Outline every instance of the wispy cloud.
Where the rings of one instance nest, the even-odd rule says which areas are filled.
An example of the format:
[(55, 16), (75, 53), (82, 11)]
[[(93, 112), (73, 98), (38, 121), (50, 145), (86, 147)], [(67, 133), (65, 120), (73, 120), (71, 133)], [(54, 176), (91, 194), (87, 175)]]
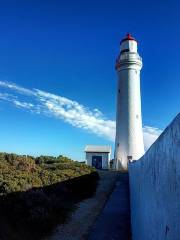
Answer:
[(158, 128), (149, 126), (145, 126), (143, 127), (144, 141), (146, 151), (151, 145), (152, 145), (162, 132), (162, 130)]
[(20, 101), (16, 100), (13, 101), (14, 105), (18, 106), (17, 107), (29, 109), (33, 109), (34, 108), (34, 104)]
[(6, 81), (0, 81), (0, 87), (3, 87), (11, 89), (18, 92), (19, 93), (31, 96), (32, 95), (34, 95), (34, 91), (29, 89), (25, 88), (22, 87), (17, 85), (17, 84)]
[[(50, 93), (37, 89), (28, 89), (6, 81), (0, 81), (0, 87), (7, 89), (13, 93), (0, 93), (0, 101), (7, 101), (11, 103), (16, 107), (25, 109), (35, 113), (42, 114), (58, 118), (70, 124), (75, 127), (83, 129), (112, 141), (114, 141), (115, 135), (115, 121), (110, 120), (105, 117), (102, 112), (97, 109), (90, 109), (79, 103), (70, 99)], [(160, 129), (148, 126), (144, 126), (143, 130), (144, 134), (145, 148), (148, 149), (151, 144), (155, 141), (162, 131)], [(22, 98), (27, 98), (28, 96), (28, 101), (26, 101)]]

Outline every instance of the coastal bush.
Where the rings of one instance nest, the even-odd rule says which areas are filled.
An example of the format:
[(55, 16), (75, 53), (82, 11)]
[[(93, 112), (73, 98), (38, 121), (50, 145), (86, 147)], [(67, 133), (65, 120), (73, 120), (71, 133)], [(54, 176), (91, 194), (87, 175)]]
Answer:
[[(0, 153), (0, 222), (1, 226), (6, 225), (0, 233), (0, 239), (6, 240), (27, 239), (41, 239), (44, 235), (49, 233), (57, 224), (66, 221), (76, 207), (76, 204), (83, 199), (91, 196), (95, 192), (98, 180), (98, 174), (95, 169), (70, 159), (61, 155), (57, 157), (45, 156), (36, 157), (21, 155), (2, 153)], [(23, 238), (19, 236), (24, 236)]]

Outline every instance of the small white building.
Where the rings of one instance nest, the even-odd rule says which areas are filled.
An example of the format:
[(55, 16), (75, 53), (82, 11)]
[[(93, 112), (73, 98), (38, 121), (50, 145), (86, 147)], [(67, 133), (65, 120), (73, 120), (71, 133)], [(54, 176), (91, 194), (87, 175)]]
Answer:
[(85, 148), (85, 154), (86, 164), (90, 166), (92, 166), (98, 169), (109, 169), (110, 164), (111, 148), (110, 146), (101, 146), (91, 145), (87, 145)]

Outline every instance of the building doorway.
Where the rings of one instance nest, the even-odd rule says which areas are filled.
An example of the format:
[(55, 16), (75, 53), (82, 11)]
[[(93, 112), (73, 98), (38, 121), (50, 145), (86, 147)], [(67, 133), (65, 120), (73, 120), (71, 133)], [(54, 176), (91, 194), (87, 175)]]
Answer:
[(92, 166), (96, 168), (97, 169), (102, 169), (102, 156), (92, 156)]

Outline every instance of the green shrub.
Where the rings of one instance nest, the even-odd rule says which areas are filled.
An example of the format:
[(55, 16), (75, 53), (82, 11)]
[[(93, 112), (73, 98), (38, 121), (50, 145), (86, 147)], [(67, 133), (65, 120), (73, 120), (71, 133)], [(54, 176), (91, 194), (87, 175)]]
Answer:
[[(98, 174), (95, 169), (78, 162), (73, 161), (70, 159), (61, 155), (57, 157), (45, 156), (36, 157), (4, 153), (0, 153), (0, 224), (7, 222), (8, 225), (11, 226), (12, 236), (17, 236), (17, 239), (21, 239), (21, 236), (27, 235), (25, 239), (39, 239), (43, 237), (43, 233), (48, 233), (56, 224), (61, 223), (67, 220), (71, 213), (75, 208), (77, 202), (85, 198), (89, 197), (95, 192), (98, 180)], [(0, 239), (6, 240), (9, 233), (5, 232), (6, 238), (3, 238), (0, 232)], [(9, 234), (8, 239), (11, 240), (11, 236)], [(8, 232), (10, 232), (9, 227)]]

